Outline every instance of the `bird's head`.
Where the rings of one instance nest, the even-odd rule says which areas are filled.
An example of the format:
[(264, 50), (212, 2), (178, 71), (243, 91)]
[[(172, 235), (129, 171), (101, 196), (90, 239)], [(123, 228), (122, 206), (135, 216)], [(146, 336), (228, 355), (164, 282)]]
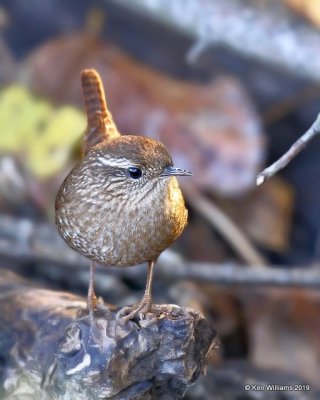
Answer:
[(116, 138), (99, 143), (89, 151), (82, 161), (82, 172), (86, 175), (90, 171), (90, 181), (94, 186), (99, 185), (108, 192), (113, 191), (119, 196), (131, 196), (132, 198), (133, 193), (139, 194), (139, 199), (147, 194), (153, 188), (168, 184), (169, 179), (176, 176), (188, 176), (192, 175), (189, 171), (174, 167), (170, 154), (162, 143), (146, 137), (129, 135), (123, 135)]

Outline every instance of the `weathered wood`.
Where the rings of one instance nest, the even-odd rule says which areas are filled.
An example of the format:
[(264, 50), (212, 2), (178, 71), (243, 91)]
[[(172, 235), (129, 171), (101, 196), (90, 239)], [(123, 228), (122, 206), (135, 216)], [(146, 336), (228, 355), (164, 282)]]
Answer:
[[(162, 22), (166, 26), (189, 35), (195, 40), (195, 44), (189, 52), (188, 58), (192, 63), (207, 49), (221, 45), (226, 46), (239, 53), (271, 65), (284, 68), (298, 75), (319, 81), (320, 77), (319, 72), (320, 59), (318, 55), (313, 56), (316, 49), (320, 42), (319, 32), (301, 19), (299, 19), (279, 0), (270, 1), (263, 4), (255, 1), (231, 0), (227, 2), (223, 0), (134, 0), (129, 2), (122, 0), (108, 0), (111, 4), (122, 5), (126, 10), (134, 11), (154, 20)], [(312, 58), (312, 62), (307, 61)]]
[(154, 306), (145, 320), (123, 323), (115, 317), (118, 310), (101, 304), (92, 325), (87, 314), (85, 300), (72, 294), (51, 291), (33, 287), (13, 273), (2, 270), (0, 280), (0, 399), (23, 400), (111, 399), (115, 400), (119, 399), (180, 399), (189, 385), (205, 370), (209, 353), (216, 338), (216, 334), (204, 317), (198, 312), (173, 305)]

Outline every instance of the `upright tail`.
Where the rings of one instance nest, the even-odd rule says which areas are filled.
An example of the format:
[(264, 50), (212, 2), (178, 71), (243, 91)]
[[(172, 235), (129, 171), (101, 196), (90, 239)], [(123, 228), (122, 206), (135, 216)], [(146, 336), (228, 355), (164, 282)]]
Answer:
[(108, 110), (103, 87), (100, 77), (97, 71), (93, 69), (86, 69), (81, 72), (81, 80), (84, 102), (87, 119), (87, 128), (84, 136), (83, 145), (83, 156), (95, 145), (107, 139), (120, 135), (116, 127), (111, 114)]

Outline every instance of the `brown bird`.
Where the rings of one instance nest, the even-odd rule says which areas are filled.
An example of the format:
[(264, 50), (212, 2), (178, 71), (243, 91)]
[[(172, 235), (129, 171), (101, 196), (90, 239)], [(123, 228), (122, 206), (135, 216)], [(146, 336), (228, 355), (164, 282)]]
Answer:
[(55, 217), (59, 233), (69, 246), (91, 260), (90, 269), (90, 279), (88, 295), (88, 309), (92, 319), (97, 303), (93, 285), (95, 262), (110, 266), (124, 267), (148, 262), (148, 274), (145, 292), (140, 303), (122, 309), (120, 313), (127, 321), (139, 313), (142, 318), (150, 309), (152, 301), (152, 288), (153, 266), (159, 255), (179, 237), (187, 223), (187, 212), (182, 194), (175, 176), (180, 175), (191, 175), (191, 173), (173, 166), (172, 160), (164, 145), (157, 141), (142, 136), (122, 135), (118, 132), (106, 104), (104, 92), (99, 75), (94, 69), (88, 69), (81, 72), (81, 80), (87, 117), (87, 127), (84, 137), (82, 158), (71, 171), (62, 184), (57, 195), (55, 207), (56, 212)]

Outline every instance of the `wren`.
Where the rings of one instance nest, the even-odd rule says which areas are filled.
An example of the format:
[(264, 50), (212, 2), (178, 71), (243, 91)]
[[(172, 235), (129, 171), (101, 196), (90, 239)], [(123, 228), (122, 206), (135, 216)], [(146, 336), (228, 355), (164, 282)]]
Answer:
[(82, 70), (81, 79), (85, 108), (87, 116), (87, 128), (84, 135), (82, 159), (78, 162), (65, 179), (58, 192), (55, 205), (55, 220), (60, 234), (69, 246), (91, 260), (90, 267), (90, 279), (88, 295), (88, 309), (92, 319), (97, 305), (93, 283), (95, 266), (96, 262), (108, 266), (125, 267), (148, 262), (148, 274), (145, 292), (140, 303), (124, 308), (118, 314), (128, 320), (139, 314), (142, 318), (150, 310), (152, 303), (152, 281), (154, 264), (161, 252), (173, 243), (181, 234), (187, 223), (187, 212), (182, 194), (175, 176), (192, 175), (189, 171), (174, 167), (171, 157), (164, 145), (159, 142), (146, 137), (120, 134), (107, 107), (103, 87), (98, 73), (94, 69)]

